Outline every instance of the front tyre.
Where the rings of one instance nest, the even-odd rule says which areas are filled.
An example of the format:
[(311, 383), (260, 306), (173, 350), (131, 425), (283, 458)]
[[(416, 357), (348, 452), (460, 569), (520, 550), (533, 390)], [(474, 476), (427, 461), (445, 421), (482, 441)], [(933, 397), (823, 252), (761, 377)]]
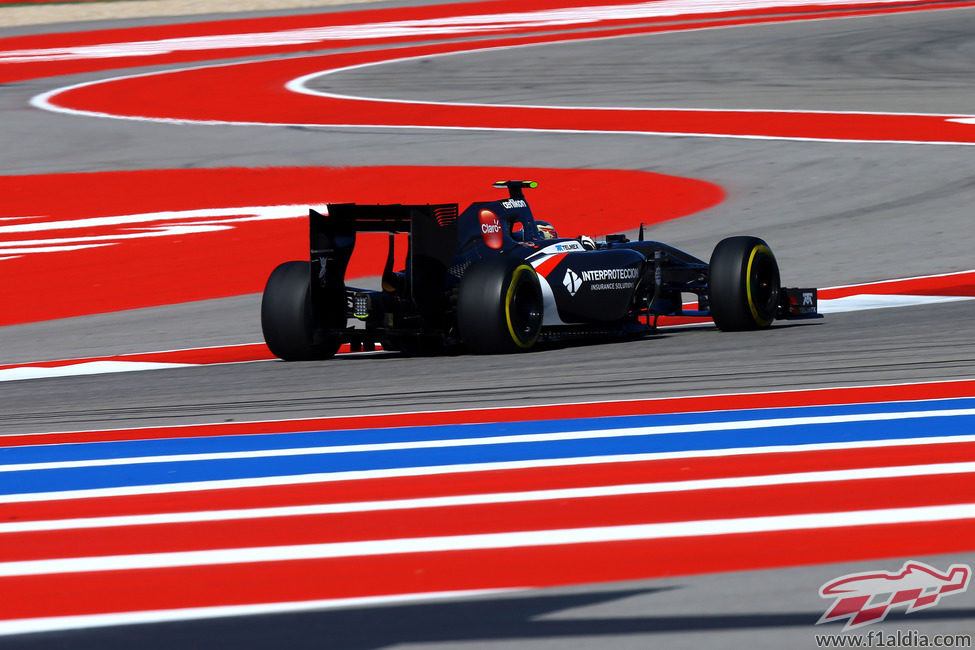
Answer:
[(530, 350), (537, 341), (541, 329), (543, 314), (543, 301), (539, 280), (534, 268), (526, 262), (502, 257), (493, 257), (474, 264), (466, 272), (460, 285), (457, 306), (458, 326), (462, 341), (471, 351), (485, 354)]
[(773, 253), (764, 241), (756, 237), (739, 236), (725, 239), (718, 243), (711, 256), (709, 278), (709, 298), (711, 314), (717, 327), (725, 331), (737, 331), (768, 328), (777, 314), (780, 286), (779, 270)]
[(340, 342), (336, 336), (331, 336), (319, 326), (320, 319), (316, 315), (311, 299), (310, 274), (310, 263), (303, 261), (288, 261), (275, 268), (268, 279), (263, 295), (261, 307), (261, 321), (264, 338), (270, 350), (275, 356), (288, 361), (294, 361), (331, 358), (337, 352)]

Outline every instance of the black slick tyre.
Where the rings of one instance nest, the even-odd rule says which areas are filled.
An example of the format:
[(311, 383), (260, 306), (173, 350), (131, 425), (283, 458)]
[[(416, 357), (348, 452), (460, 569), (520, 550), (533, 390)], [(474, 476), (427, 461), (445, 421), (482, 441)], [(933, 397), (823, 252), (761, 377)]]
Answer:
[[(290, 261), (281, 264), (273, 270), (266, 284), (261, 303), (261, 320), (264, 339), (273, 354), (283, 360), (294, 361), (331, 358), (337, 352), (340, 342), (337, 337), (331, 336), (321, 329), (312, 305), (310, 289), (310, 262)], [(337, 322), (337, 317), (332, 319)]]
[(502, 257), (493, 257), (474, 264), (467, 270), (460, 284), (457, 307), (458, 327), (462, 341), (471, 352), (487, 354), (524, 351), (532, 348), (538, 339), (543, 317), (543, 301), (538, 277), (531, 265), (526, 262)]
[(709, 299), (711, 314), (717, 327), (725, 331), (738, 331), (760, 329), (770, 326), (777, 313), (780, 287), (779, 271), (774, 255), (766, 243), (759, 238), (747, 236), (725, 238), (716, 245), (710, 260), (709, 283)]

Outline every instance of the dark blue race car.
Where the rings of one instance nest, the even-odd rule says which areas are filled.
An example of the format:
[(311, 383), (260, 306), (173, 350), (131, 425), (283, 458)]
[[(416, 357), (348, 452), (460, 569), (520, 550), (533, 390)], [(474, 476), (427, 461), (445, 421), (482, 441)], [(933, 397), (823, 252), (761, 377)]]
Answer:
[[(723, 331), (767, 329), (775, 319), (818, 318), (816, 288), (782, 289), (775, 257), (764, 240), (748, 236), (729, 237), (717, 244), (708, 263), (664, 243), (643, 240), (642, 225), (638, 242), (613, 234), (598, 242), (587, 237), (561, 238), (550, 223), (535, 220), (523, 192), (537, 183), (511, 180), (493, 184), (507, 191), (507, 198), (473, 203), (461, 212), (458, 204), (408, 205), (328, 204), (326, 215), (310, 209), (310, 261), (286, 261), (273, 271), (264, 290), (261, 315), (264, 337), (272, 353), (285, 360), (302, 360), (330, 358), (346, 342), (355, 350), (382, 348), (423, 355), (456, 345), (480, 354), (529, 350), (539, 342), (608, 334), (637, 335), (653, 331), (659, 316), (709, 316)], [(389, 232), (388, 252), (379, 290), (346, 286), (346, 269), (360, 232)], [(394, 233), (409, 234), (405, 268), (394, 271)], [(696, 300), (695, 309), (686, 309), (687, 299)]]

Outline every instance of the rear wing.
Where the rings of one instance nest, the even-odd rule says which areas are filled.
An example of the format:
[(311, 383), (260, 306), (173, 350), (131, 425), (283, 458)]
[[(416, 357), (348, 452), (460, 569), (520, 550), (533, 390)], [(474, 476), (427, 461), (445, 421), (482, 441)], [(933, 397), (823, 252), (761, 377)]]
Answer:
[(388, 252), (383, 274), (384, 285), (393, 280), (393, 233), (409, 234), (409, 244), (404, 292), (413, 302), (421, 314), (433, 316), (446, 310), (444, 291), (447, 271), (457, 246), (458, 204), (416, 205), (399, 204), (371, 205), (346, 204), (327, 204), (327, 215), (311, 209), (309, 217), (312, 300), (345, 309), (345, 275), (359, 232), (390, 232)]

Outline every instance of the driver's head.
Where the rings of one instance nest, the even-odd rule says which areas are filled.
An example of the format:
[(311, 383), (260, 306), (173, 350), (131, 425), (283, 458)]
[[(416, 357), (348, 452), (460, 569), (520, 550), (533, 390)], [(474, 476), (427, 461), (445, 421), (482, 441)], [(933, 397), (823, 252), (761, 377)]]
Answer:
[(559, 237), (554, 227), (548, 222), (536, 220), (535, 223), (540, 239), (554, 239)]

